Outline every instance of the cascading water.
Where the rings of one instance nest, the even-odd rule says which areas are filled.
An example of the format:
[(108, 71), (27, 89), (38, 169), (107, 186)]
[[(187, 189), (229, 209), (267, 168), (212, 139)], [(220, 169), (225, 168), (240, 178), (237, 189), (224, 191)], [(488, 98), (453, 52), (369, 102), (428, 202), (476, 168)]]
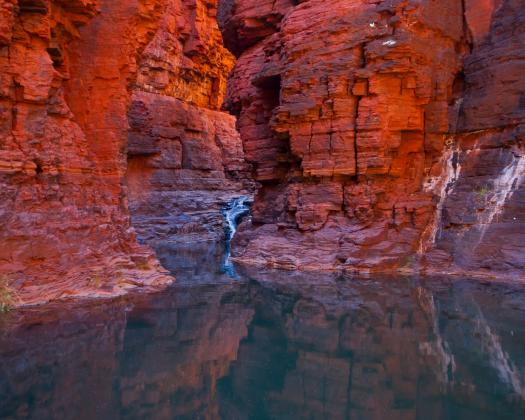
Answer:
[(236, 277), (235, 269), (230, 260), (231, 252), (231, 242), (235, 235), (239, 223), (242, 219), (244, 217), (250, 213), (251, 198), (247, 196), (240, 196), (230, 201), (221, 211), (226, 221), (225, 232), (225, 254), (221, 270), (233, 277)]

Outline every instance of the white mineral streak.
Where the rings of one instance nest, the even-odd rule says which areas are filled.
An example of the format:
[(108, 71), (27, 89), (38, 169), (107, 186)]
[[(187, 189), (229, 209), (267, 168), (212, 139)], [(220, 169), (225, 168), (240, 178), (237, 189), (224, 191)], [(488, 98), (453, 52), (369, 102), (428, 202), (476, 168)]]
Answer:
[(446, 200), (453, 191), (461, 172), (461, 166), (459, 160), (459, 152), (456, 146), (450, 146), (443, 155), (439, 163), (443, 168), (441, 175), (436, 177), (430, 177), (427, 181), (424, 190), (427, 192), (432, 192), (440, 198), (436, 207), (435, 214), (432, 222), (423, 233), (419, 251), (420, 254), (424, 253), (429, 247), (435, 244), (441, 233), (442, 217), (444, 207)]
[(487, 207), (484, 212), (481, 212), (478, 217), (478, 225), (480, 228), (480, 237), (477, 244), (482, 242), (486, 232), (497, 216), (503, 213), (504, 206), (512, 197), (514, 193), (522, 184), (525, 179), (525, 155), (513, 155), (512, 160), (500, 173), (498, 177), (493, 182), (493, 187), (486, 200)]

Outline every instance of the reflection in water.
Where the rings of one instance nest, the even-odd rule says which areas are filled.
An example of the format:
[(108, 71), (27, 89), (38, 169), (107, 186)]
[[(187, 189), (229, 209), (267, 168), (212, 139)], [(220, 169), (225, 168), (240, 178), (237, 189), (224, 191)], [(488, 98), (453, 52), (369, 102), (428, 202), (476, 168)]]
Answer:
[(179, 285), (159, 295), (141, 295), (110, 303), (37, 309), (14, 315), (0, 336), (0, 418), (114, 419), (118, 418), (179, 419), (353, 418), (364, 419), (524, 419), (525, 331), (525, 292), (512, 285), (484, 285), (476, 282), (427, 279), (390, 278), (359, 280), (323, 274), (268, 272), (241, 272), (239, 281), (208, 284), (217, 274), (203, 269), (199, 271), (189, 263)]

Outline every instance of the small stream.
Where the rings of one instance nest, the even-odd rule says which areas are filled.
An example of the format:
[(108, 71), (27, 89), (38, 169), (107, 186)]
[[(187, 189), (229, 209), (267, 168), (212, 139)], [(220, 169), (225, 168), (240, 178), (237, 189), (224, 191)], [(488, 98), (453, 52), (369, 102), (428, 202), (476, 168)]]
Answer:
[(237, 276), (235, 268), (230, 259), (231, 255), (231, 243), (237, 231), (237, 228), (242, 219), (250, 214), (251, 198), (247, 196), (240, 196), (230, 201), (221, 211), (226, 221), (225, 232), (225, 250), (223, 262), (221, 266), (221, 271), (235, 278)]

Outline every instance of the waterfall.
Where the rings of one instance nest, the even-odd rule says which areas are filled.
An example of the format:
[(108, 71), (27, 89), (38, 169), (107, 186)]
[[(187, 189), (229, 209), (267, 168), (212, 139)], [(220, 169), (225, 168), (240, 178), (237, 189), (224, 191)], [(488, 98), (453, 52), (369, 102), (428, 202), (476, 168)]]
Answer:
[(221, 211), (226, 221), (225, 232), (225, 255), (221, 270), (235, 278), (236, 275), (234, 267), (230, 260), (231, 252), (231, 242), (233, 239), (237, 230), (238, 225), (242, 218), (250, 213), (251, 198), (247, 196), (241, 196), (231, 200)]

